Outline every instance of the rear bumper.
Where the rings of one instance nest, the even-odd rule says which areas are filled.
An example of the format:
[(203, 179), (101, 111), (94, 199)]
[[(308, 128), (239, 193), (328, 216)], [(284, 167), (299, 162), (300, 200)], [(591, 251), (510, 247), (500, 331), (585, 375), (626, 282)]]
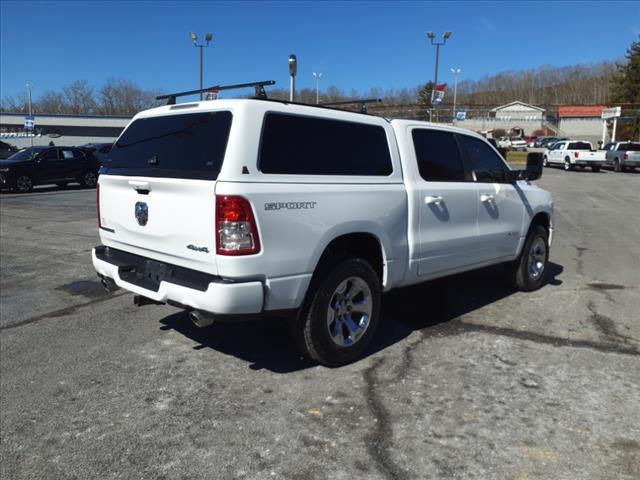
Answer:
[(573, 162), (574, 165), (585, 166), (604, 166), (606, 161), (602, 160), (578, 160)]
[[(264, 285), (261, 281), (233, 282), (214, 276), (155, 261), (100, 245), (92, 250), (92, 259), (94, 267), (99, 275), (110, 278), (120, 287), (158, 302), (171, 303), (219, 315), (245, 315), (262, 313), (264, 305)], [(152, 267), (147, 268), (150, 263)]]

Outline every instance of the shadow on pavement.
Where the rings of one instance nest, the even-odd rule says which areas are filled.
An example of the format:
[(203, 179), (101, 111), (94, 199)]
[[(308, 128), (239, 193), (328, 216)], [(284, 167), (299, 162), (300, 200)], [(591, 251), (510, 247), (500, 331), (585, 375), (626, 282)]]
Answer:
[[(372, 343), (365, 353), (364, 358), (399, 342), (416, 330), (421, 330), (445, 323), (516, 293), (505, 281), (505, 274), (503, 266), (493, 266), (474, 271), (395, 290), (384, 296), (381, 321)], [(265, 369), (278, 373), (287, 373), (313, 367), (316, 363), (301, 357), (290, 337), (286, 319), (277, 319), (232, 323), (216, 323), (206, 328), (198, 328), (191, 323), (186, 312), (182, 311), (161, 319), (162, 330), (174, 330), (199, 343), (194, 349), (211, 348), (223, 353), (242, 359), (249, 363), (249, 368), (256, 370)], [(564, 271), (563, 266), (550, 262), (545, 289), (563, 284), (557, 277)]]

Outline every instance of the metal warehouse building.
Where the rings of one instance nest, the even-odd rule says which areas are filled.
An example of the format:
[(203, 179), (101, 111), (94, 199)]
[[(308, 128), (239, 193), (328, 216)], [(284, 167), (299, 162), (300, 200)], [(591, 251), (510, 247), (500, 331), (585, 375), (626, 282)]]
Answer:
[(66, 146), (79, 145), (91, 142), (114, 142), (132, 118), (128, 116), (97, 116), (75, 115), (41, 115), (35, 114), (35, 125), (33, 133), (29, 134), (24, 131), (25, 114), (21, 113), (0, 113), (0, 139), (18, 147), (24, 147), (31, 146), (33, 139), (33, 145), (46, 145), (53, 141), (57, 145)]

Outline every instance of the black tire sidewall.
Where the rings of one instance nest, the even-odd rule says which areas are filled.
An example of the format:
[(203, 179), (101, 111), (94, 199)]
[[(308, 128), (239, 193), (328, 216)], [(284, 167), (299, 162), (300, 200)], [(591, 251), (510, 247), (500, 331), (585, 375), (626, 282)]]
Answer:
[[(315, 360), (327, 366), (334, 367), (346, 364), (360, 356), (367, 347), (374, 335), (379, 322), (381, 299), (381, 287), (379, 278), (369, 263), (361, 258), (349, 258), (336, 265), (319, 281), (308, 308), (302, 314), (303, 339), (308, 355)], [(350, 277), (358, 277), (367, 283), (372, 295), (372, 312), (367, 330), (357, 343), (348, 347), (342, 347), (335, 344), (331, 338), (328, 330), (326, 320), (327, 310), (335, 290), (342, 281)]]
[[(532, 225), (528, 234), (520, 256), (516, 264), (515, 277), (515, 284), (516, 288), (522, 291), (532, 291), (538, 289), (544, 284), (546, 276), (548, 272), (549, 256), (549, 248), (548, 241), (549, 235), (547, 230), (540, 225)], [(534, 240), (539, 237), (543, 239), (546, 249), (545, 267), (543, 272), (538, 279), (532, 279), (528, 273), (528, 258), (531, 247)]]

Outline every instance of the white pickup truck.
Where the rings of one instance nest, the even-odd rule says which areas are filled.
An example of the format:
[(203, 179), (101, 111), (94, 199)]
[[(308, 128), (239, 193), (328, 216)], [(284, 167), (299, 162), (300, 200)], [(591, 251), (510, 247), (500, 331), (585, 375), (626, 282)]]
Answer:
[(578, 140), (566, 140), (555, 143), (551, 148), (546, 150), (543, 155), (543, 163), (545, 167), (553, 165), (562, 165), (565, 171), (569, 171), (577, 167), (582, 169), (589, 166), (593, 172), (598, 172), (605, 163), (605, 152), (599, 151), (593, 151), (593, 147), (590, 142)]
[(553, 204), (550, 194), (530, 182), (541, 176), (542, 160), (532, 156), (527, 170), (512, 171), (488, 141), (466, 130), (411, 120), (391, 120), (364, 114), (266, 99), (229, 99), (163, 106), (137, 114), (112, 148), (99, 176), (97, 203), (101, 244), (92, 250), (93, 265), (108, 290), (123, 288), (135, 293), (135, 304), (165, 303), (187, 310), (192, 321), (200, 327), (216, 321), (290, 314), (293, 337), (304, 354), (325, 365), (338, 366), (352, 361), (364, 351), (380, 320), (381, 292), (488, 265), (503, 263), (516, 288), (529, 292), (544, 284), (553, 229)]
[(636, 169), (640, 168), (640, 142), (632, 142), (627, 141), (623, 142), (614, 142), (606, 144), (603, 148), (605, 155), (605, 165), (614, 168), (614, 170), (620, 172), (629, 169)]

